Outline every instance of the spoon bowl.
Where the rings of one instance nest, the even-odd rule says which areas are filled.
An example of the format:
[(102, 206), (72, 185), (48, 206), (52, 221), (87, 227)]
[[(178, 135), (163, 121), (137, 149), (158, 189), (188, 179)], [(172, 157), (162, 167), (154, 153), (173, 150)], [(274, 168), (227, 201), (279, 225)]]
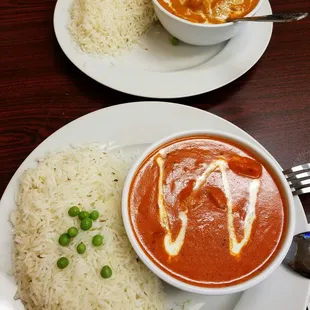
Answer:
[(294, 271), (305, 277), (310, 279), (310, 231), (304, 232), (294, 236), (291, 246), (283, 262), (287, 266)]

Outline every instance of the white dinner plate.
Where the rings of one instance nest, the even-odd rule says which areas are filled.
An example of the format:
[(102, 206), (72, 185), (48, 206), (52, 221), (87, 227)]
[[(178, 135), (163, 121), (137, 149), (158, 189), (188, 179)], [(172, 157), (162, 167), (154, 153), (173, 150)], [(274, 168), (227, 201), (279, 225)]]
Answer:
[[(201, 110), (181, 105), (161, 102), (138, 102), (109, 107), (89, 114), (70, 123), (53, 134), (39, 145), (28, 157), (17, 170), (6, 189), (0, 202), (0, 305), (2, 309), (23, 309), (21, 301), (14, 301), (14, 278), (8, 275), (11, 265), (11, 253), (12, 237), (11, 226), (8, 220), (10, 212), (15, 208), (15, 196), (18, 189), (19, 179), (24, 170), (30, 167), (35, 167), (37, 159), (49, 152), (76, 145), (93, 142), (98, 142), (102, 144), (110, 143), (111, 147), (121, 147), (125, 149), (125, 155), (130, 156), (138, 149), (142, 150), (151, 143), (175, 132), (193, 129), (210, 129), (226, 131), (257, 144), (262, 151), (270, 155), (263, 147), (250, 136), (239, 128), (221, 118)], [(242, 293), (233, 294), (224, 296), (206, 296), (187, 293), (169, 286), (165, 285), (166, 297), (166, 309), (182, 310), (180, 309), (196, 310), (305, 310), (309, 288), (310, 281), (288, 270), (284, 266), (280, 266), (273, 274), (260, 284)], [(295, 196), (296, 212), (296, 233), (307, 230), (307, 221), (300, 200)]]
[[(130, 52), (116, 58), (91, 56), (81, 52), (73, 41), (67, 27), (70, 20), (69, 10), (74, 0), (58, 0), (54, 11), (54, 30), (60, 46), (69, 59), (84, 73), (98, 82), (114, 89), (127, 93), (140, 96), (155, 98), (170, 98), (185, 97), (204, 93), (221, 87), (233, 81), (249, 70), (262, 56), (270, 41), (272, 30), (272, 23), (245, 23), (241, 32), (230, 41), (209, 47), (200, 47), (187, 45), (182, 43), (178, 46), (173, 46), (170, 41), (171, 37), (160, 25), (153, 27), (135, 48)], [(272, 13), (269, 1), (265, 0), (256, 15), (265, 15)]]

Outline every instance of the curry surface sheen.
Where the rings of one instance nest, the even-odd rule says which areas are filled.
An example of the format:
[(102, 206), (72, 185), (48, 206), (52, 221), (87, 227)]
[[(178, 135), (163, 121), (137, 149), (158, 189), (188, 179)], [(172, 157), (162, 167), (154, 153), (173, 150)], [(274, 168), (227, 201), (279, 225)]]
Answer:
[(168, 11), (173, 14), (188, 21), (196, 23), (210, 23), (214, 24), (223, 23), (228, 18), (240, 18), (246, 15), (252, 11), (258, 3), (259, 0), (158, 0), (158, 3)]
[(281, 240), (285, 221), (285, 206), (276, 182), (266, 168), (246, 151), (228, 142), (205, 136), (193, 136), (176, 140), (160, 147), (149, 155), (139, 167), (132, 181), (129, 198), (129, 214), (136, 237), (147, 255), (162, 269), (174, 277), (194, 285), (209, 287), (227, 286), (239, 283), (252, 276), (265, 267), (272, 258)]

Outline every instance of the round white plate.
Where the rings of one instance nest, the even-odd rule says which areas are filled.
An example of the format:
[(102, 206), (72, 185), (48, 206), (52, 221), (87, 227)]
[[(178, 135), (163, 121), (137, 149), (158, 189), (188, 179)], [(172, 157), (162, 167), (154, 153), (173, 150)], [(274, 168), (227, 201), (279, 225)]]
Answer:
[[(233, 81), (249, 70), (262, 56), (270, 41), (272, 30), (272, 23), (245, 23), (244, 28), (239, 34), (228, 42), (208, 47), (202, 47), (192, 46), (182, 43), (178, 46), (173, 46), (170, 41), (171, 36), (159, 25), (152, 28), (136, 47), (132, 51), (114, 59), (110, 57), (91, 56), (81, 52), (73, 41), (67, 27), (70, 20), (69, 10), (74, 0), (58, 0), (54, 11), (54, 30), (60, 46), (66, 55), (81, 71), (101, 84), (126, 93), (140, 96), (156, 98), (170, 98), (185, 97), (204, 93), (221, 87)], [(265, 0), (257, 14), (262, 15), (271, 14), (271, 9), (269, 2)]]
[[(13, 300), (14, 290), (14, 279), (6, 274), (10, 271), (11, 261), (10, 257), (12, 240), (11, 226), (8, 220), (10, 212), (15, 208), (15, 195), (18, 189), (19, 179), (24, 170), (30, 167), (35, 167), (37, 158), (44, 156), (46, 153), (75, 145), (93, 142), (106, 143), (111, 141), (111, 147), (124, 147), (129, 156), (138, 149), (142, 150), (150, 143), (178, 131), (193, 129), (210, 129), (227, 131), (257, 144), (264, 153), (270, 154), (250, 136), (237, 127), (223, 119), (201, 110), (181, 105), (159, 102), (138, 102), (111, 107), (93, 112), (70, 123), (56, 132), (39, 145), (28, 157), (17, 170), (6, 189), (0, 202), (0, 246), (1, 250), (0, 261), (0, 304), (10, 305), (4, 309), (23, 309), (22, 303)], [(166, 285), (165, 289), (167, 294), (167, 309), (179, 310), (184, 309), (195, 310), (305, 310), (310, 281), (289, 271), (281, 265), (275, 272), (262, 283), (243, 293), (221, 296), (204, 296), (184, 292)], [(307, 223), (300, 200), (296, 197), (296, 233), (307, 230)]]

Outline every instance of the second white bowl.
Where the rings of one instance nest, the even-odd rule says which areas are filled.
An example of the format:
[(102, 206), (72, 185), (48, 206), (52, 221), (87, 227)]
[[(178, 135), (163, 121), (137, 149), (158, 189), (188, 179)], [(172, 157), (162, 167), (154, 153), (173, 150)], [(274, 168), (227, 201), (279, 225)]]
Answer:
[[(178, 17), (169, 12), (163, 7), (159, 4), (157, 0), (153, 0), (156, 15), (165, 29), (172, 35), (182, 41), (189, 44), (193, 45), (204, 46), (217, 44), (228, 40), (235, 36), (247, 23), (239, 23), (241, 22), (233, 23), (231, 22), (222, 24), (194, 23)], [(247, 16), (254, 16), (259, 9), (263, 1), (264, 0), (260, 0), (256, 6)]]

